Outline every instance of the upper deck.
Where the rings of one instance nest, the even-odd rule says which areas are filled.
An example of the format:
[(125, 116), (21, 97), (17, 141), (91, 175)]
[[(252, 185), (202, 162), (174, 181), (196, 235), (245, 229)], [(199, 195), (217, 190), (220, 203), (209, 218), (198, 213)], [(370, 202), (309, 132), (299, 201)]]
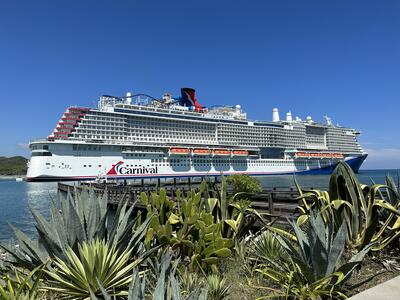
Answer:
[(361, 153), (362, 149), (357, 140), (359, 132), (353, 129), (333, 125), (331, 121), (327, 119), (327, 124), (316, 123), (309, 117), (304, 121), (297, 117), (293, 119), (290, 112), (286, 114), (286, 118), (282, 120), (277, 115), (277, 109), (273, 109), (273, 121), (257, 121), (248, 119), (246, 114), (239, 105), (232, 107), (227, 106), (206, 108), (199, 104), (194, 94), (188, 95), (183, 94), (181, 98), (173, 98), (170, 94), (165, 94), (162, 99), (156, 99), (146, 95), (133, 95), (129, 94), (125, 97), (101, 96), (97, 108), (71, 107), (64, 113), (53, 132), (48, 139), (52, 141), (68, 141), (92, 143), (138, 145), (147, 144), (157, 146), (186, 145), (219, 146), (229, 146), (253, 148), (270, 148), (286, 150), (293, 149), (332, 151), (346, 153)]

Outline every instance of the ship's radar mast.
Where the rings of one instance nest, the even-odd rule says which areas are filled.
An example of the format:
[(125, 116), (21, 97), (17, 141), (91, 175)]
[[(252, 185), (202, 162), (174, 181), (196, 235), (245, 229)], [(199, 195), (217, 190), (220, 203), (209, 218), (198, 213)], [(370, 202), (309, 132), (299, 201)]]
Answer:
[(328, 117), (330, 116), (325, 115), (324, 118), (326, 122), (326, 123), (328, 126), (332, 126), (333, 122), (332, 123), (332, 118)]

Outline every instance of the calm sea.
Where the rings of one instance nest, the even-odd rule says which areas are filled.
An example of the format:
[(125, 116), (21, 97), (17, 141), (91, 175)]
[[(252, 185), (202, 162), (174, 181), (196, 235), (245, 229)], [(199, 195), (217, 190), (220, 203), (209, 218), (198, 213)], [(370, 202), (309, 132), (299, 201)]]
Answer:
[[(15, 179), (7, 178), (0, 179), (0, 241), (12, 239), (14, 235), (10, 224), (17, 227), (30, 236), (34, 236), (35, 233), (34, 222), (30, 212), (30, 206), (40, 212), (48, 218), (49, 212), (49, 198), (57, 196), (57, 183), (53, 182), (37, 182), (33, 183), (23, 182), (16, 182)], [(377, 183), (384, 183), (386, 174), (390, 174), (397, 183), (400, 170), (362, 170), (358, 175), (360, 182), (367, 184), (371, 184), (372, 180)], [(304, 175), (296, 177), (302, 187), (326, 188), (329, 181), (329, 176), (325, 175)], [(294, 186), (293, 181), (293, 176), (268, 176), (264, 177), (258, 177), (264, 187), (280, 187), (285, 188)]]

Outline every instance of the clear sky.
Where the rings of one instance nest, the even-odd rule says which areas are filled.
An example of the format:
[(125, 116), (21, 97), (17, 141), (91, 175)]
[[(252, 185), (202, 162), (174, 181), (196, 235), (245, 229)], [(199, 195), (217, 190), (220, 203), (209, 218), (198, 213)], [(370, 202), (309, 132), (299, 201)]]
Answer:
[(196, 87), (198, 99), (203, 105), (228, 104), (241, 104), (251, 119), (270, 120), (272, 107), (278, 107), (282, 114), (290, 109), (294, 116), (305, 118), (308, 114), (318, 121), (327, 113), (337, 123), (362, 130), (361, 144), (371, 153), (363, 168), (400, 168), (400, 135), (399, 131), (400, 95), (400, 1), (298, 1), (239, 1), (85, 1), (26, 1), (0, 0), (0, 156), (22, 155), (29, 156), (26, 145), (30, 139), (49, 135), (66, 107), (73, 105), (89, 106), (95, 104), (101, 94), (123, 95), (128, 91), (145, 93), (158, 97), (167, 91), (177, 95), (181, 86)]

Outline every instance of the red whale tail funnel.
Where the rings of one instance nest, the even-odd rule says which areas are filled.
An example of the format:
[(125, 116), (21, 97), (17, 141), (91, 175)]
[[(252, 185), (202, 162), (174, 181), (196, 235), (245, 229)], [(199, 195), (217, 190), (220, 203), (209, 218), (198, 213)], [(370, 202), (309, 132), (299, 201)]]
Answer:
[(186, 106), (194, 106), (195, 108), (195, 110), (202, 110), (203, 108), (197, 100), (196, 97), (196, 93), (194, 89), (190, 88), (181, 88), (181, 105)]

